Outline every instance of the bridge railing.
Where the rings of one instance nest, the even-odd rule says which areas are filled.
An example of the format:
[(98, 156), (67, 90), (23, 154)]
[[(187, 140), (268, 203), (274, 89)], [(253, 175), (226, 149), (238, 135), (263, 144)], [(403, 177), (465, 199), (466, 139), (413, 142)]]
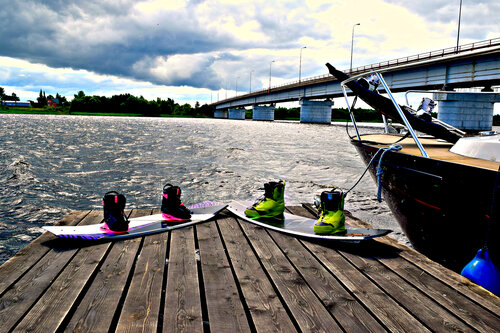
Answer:
[[(352, 69), (352, 71), (347, 71), (350, 76), (362, 73), (363, 72), (377, 70), (397, 65), (402, 65), (410, 63), (442, 57), (453, 54), (457, 54), (500, 45), (500, 37), (488, 40), (482, 41), (461, 45), (457, 47), (451, 47), (439, 50), (432, 51), (395, 59), (358, 67)], [(269, 92), (278, 88), (282, 88), (287, 87), (291, 88), (295, 86), (316, 81), (321, 82), (332, 78), (330, 74), (318, 75), (320, 76), (307, 77), (300, 80), (289, 81), (280, 85), (276, 85), (269, 88), (259, 90), (246, 94), (216, 102), (213, 104), (239, 99), (243, 97), (250, 97), (253, 95), (259, 95), (266, 91)]]
[(356, 73), (371, 70), (389, 67), (392, 66), (405, 64), (413, 62), (425, 60), (442, 57), (447, 55), (456, 54), (473, 51), (479, 49), (500, 45), (500, 38), (492, 39), (473, 43), (461, 45), (457, 48), (458, 47), (452, 47), (434, 51), (427, 52), (409, 56), (391, 60), (369, 65), (357, 67), (358, 68), (353, 69), (352, 73)]

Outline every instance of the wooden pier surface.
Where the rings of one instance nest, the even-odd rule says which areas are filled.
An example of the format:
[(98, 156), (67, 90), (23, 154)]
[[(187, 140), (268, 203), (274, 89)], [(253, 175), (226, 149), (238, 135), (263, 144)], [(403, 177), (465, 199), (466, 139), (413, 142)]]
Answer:
[[(114, 242), (96, 242), (58, 239), (46, 232), (0, 267), (0, 332), (215, 332), (334, 332), (391, 331), (395, 332), (462, 331), (497, 332), (500, 328), (500, 299), (474, 284), (387, 237), (358, 244), (327, 243), (307, 241), (264, 229), (240, 220), (224, 211), (217, 219), (189, 227), (149, 236)], [(59, 223), (66, 225), (99, 223), (102, 219), (102, 211), (71, 212)], [(287, 207), (291, 212), (308, 216), (310, 212), (303, 207)], [(132, 210), (131, 218), (156, 212), (151, 210)], [(353, 226), (363, 222), (350, 217), (347, 222)]]

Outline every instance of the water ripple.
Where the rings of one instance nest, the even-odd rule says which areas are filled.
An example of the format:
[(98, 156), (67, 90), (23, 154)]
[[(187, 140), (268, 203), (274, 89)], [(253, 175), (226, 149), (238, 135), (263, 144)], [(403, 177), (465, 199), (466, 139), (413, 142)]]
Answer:
[[(265, 181), (283, 179), (287, 181), (285, 197), (287, 204), (311, 202), (315, 194), (334, 186), (349, 188), (364, 170), (364, 166), (345, 134), (344, 128), (286, 122), (262, 122), (207, 119), (82, 117), (70, 116), (0, 115), (0, 242), (0, 264), (42, 233), (41, 226), (55, 223), (71, 210), (100, 209), (102, 195), (111, 189), (124, 193), (127, 198), (127, 208), (158, 208), (161, 201), (161, 188), (166, 181), (183, 187), (183, 199), (188, 204), (208, 199), (228, 202), (233, 199), (253, 200), (260, 193)], [(374, 226), (398, 228), (386, 205), (375, 201), (376, 188), (372, 180), (367, 176), (347, 199), (346, 208)]]

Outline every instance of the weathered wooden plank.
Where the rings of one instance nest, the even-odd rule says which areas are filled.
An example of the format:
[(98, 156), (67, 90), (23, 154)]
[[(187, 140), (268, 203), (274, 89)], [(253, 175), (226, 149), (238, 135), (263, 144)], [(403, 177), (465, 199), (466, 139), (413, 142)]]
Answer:
[(360, 271), (374, 281), (381, 288), (409, 312), (432, 330), (441, 332), (450, 331), (467, 331), (472, 329), (458, 319), (441, 306), (415, 288), (386, 267), (370, 256), (365, 256), (359, 253), (354, 254), (347, 251), (340, 251), (342, 255), (348, 258)]
[[(426, 327), (435, 330), (495, 331), (500, 325), (499, 301), (476, 285), (387, 237), (382, 238), (362, 251), (362, 247), (334, 246), (300, 240), (263, 229), (229, 217), (223, 217), (217, 222), (209, 222), (192, 228), (173, 231), (164, 314), (159, 313), (168, 233), (144, 237), (143, 248), (139, 239), (71, 248), (54, 247), (53, 235), (44, 234), (0, 268), (0, 276), (7, 277), (0, 284), (0, 331), (31, 331), (82, 330), (95, 332), (112, 330), (121, 331), (156, 331), (159, 317), (164, 316), (163, 331), (202, 331), (200, 306), (207, 306), (208, 320), (212, 332), (237, 331), (283, 331), (323, 329), (325, 319), (334, 322), (327, 331), (338, 330), (334, 318), (345, 331), (367, 330), (376, 331), (385, 328), (389, 330), (424, 331)], [(97, 210), (81, 220), (87, 212), (72, 212), (61, 223), (99, 223), (103, 213)], [(206, 304), (200, 304), (197, 264), (194, 256), (195, 240), (194, 235), (198, 236)], [(175, 315), (176, 327), (168, 318)], [(384, 325), (375, 322), (368, 311)], [(188, 309), (196, 308), (193, 316)], [(166, 312), (174, 307), (176, 312)], [(176, 257), (180, 266), (173, 262)]]
[[(311, 242), (304, 241), (304, 243), (341, 281), (372, 313), (376, 315), (381, 322), (390, 330), (394, 330), (399, 331), (404, 330), (424, 332), (429, 330), (413, 316), (413, 313), (408, 312), (392, 299), (392, 292), (397, 291), (392, 289), (388, 292), (372, 282), (365, 276), (363, 271), (366, 267), (357, 268), (343, 258), (339, 251), (328, 251), (326, 248)], [(384, 256), (388, 256), (392, 259), (397, 258), (400, 251), (394, 247), (389, 248), (380, 243), (372, 241), (368, 243), (353, 244), (347, 247), (358, 253), (360, 248), (374, 255), (382, 252)], [(291, 207), (290, 209), (296, 214), (312, 217), (310, 212), (301, 207)], [(338, 249), (346, 248), (345, 246), (332, 244)], [(345, 250), (341, 253), (348, 254)]]
[[(377, 240), (377, 242), (387, 244), (399, 249), (398, 256), (389, 258), (371, 253), (377, 259), (387, 267), (410, 283), (436, 302), (475, 329), (482, 331), (495, 331), (500, 325), (499, 320), (500, 309), (495, 305), (496, 298), (485, 292), (469, 281), (455, 273), (428, 259), (420, 253), (401, 244), (389, 237), (384, 237)], [(366, 223), (347, 213), (349, 223), (356, 226), (369, 227)], [(314, 210), (309, 204), (306, 210)], [(451, 328), (450, 322), (445, 324)]]
[[(55, 238), (51, 233), (45, 232), (17, 253), (0, 267), (0, 276), (3, 276), (0, 280), (0, 295), (4, 293), (6, 289), (10, 286), (23, 274), (30, 269), (30, 267), (37, 263), (50, 249), (50, 248), (44, 245), (45, 242)], [(71, 225), (78, 224), (90, 211), (73, 211), (59, 221), (56, 225)]]
[(81, 248), (53, 283), (14, 330), (14, 332), (54, 332), (58, 329), (69, 312), (90, 278), (94, 273), (98, 266), (99, 262), (104, 256), (109, 247), (108, 243), (105, 243)]
[(411, 249), (401, 252), (400, 256), (413, 263), (444, 283), (448, 284), (448, 285), (472, 300), (494, 313), (500, 313), (500, 298), (492, 294), (481, 287), (462, 276), (452, 271), (429, 259), (416, 251)]
[(251, 243), (254, 249), (277, 289), (287, 306), (297, 324), (302, 331), (341, 331), (340, 327), (322, 303), (316, 296), (301, 276), (290, 263), (279, 247), (274, 242), (265, 229), (247, 222), (241, 221), (241, 226)]
[[(168, 233), (160, 233), (144, 237), (143, 245), (139, 253), (129, 289), (125, 299), (116, 330), (118, 332), (156, 332), (158, 327), (163, 280), (168, 239)], [(152, 212), (147, 209), (147, 213)]]
[(294, 332), (296, 329), (279, 298), (272, 286), (248, 242), (235, 219), (231, 217), (226, 217), (218, 220), (220, 230), (241, 289), (257, 332)]
[[(68, 248), (66, 249), (51, 249), (33, 266), (10, 288), (4, 293), (0, 299), (0, 331), (8, 331), (12, 329), (21, 318), (25, 315), (27, 311), (46, 290), (51, 284), (72, 258), (79, 249), (73, 248)], [(82, 223), (83, 224), (97, 223), (100, 219), (100, 215), (95, 211), (86, 216)], [(37, 250), (39, 246), (33, 246), (25, 255)]]
[(249, 332), (250, 328), (229, 263), (217, 229), (216, 221), (211, 221), (196, 226), (198, 243), (199, 247), (202, 272), (203, 277), (209, 323), (211, 332)]
[(356, 298), (360, 301), (391, 331), (404, 331), (425, 332), (429, 330), (398, 304), (386, 293), (372, 282), (337, 252), (315, 243), (304, 241), (303, 242), (313, 253), (341, 282)]
[[(493, 313), (500, 313), (500, 298), (494, 295), (462, 276), (429, 259), (422, 254), (398, 242), (392, 238), (388, 236), (376, 239), (378, 242), (392, 246), (400, 250), (399, 256), (407, 260), (427, 273), (471, 300), (479, 304)], [(351, 225), (365, 227), (371, 227), (366, 223), (356, 218), (350, 214), (346, 214)], [(308, 210), (314, 210), (310, 205), (305, 205)]]
[(375, 257), (382, 263), (428, 296), (475, 329), (482, 332), (497, 332), (500, 325), (500, 313), (494, 314), (464, 296), (456, 290), (438, 280), (420, 268), (401, 258), (398, 260), (389, 259), (381, 257)]
[[(295, 238), (274, 232), (269, 234), (284, 251), (287, 257), (293, 264), (345, 331), (350, 332), (368, 331), (373, 332), (385, 332), (386, 330), (337, 280), (331, 273), (327, 271), (317, 259)], [(332, 248), (331, 251), (336, 251)]]
[(194, 227), (189, 227), (172, 231), (167, 278), (163, 326), (163, 332), (203, 332), (202, 309), (199, 285), (194, 234)]
[[(101, 267), (72, 316), (65, 330), (67, 331), (94, 332), (107, 332), (113, 329), (111, 325), (123, 293), (126, 292), (125, 288), (138, 252), (142, 238), (134, 238), (121, 241), (117, 241), (110, 243), (111, 248), (108, 254), (104, 260)], [(131, 217), (136, 216), (134, 211)], [(136, 214), (142, 214), (138, 210)]]

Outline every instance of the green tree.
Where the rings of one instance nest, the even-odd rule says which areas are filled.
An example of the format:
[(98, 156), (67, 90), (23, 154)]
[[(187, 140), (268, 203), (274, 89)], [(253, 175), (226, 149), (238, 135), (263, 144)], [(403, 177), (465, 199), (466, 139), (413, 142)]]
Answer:
[(494, 115), (493, 118), (493, 126), (500, 126), (500, 115)]
[(214, 110), (212, 106), (211, 108), (208, 104), (204, 104), (200, 107), (199, 114), (200, 116), (207, 117), (212, 117), (214, 114)]
[(42, 93), (42, 90), (40, 89), (39, 97), (37, 99), (38, 105), (41, 107), (43, 107), (47, 105), (47, 99), (45, 95), (45, 92)]
[(83, 99), (85, 97), (85, 93), (81, 90), (77, 93), (79, 94), (75, 94), (74, 97), (76, 99)]
[(56, 92), (56, 96), (55, 98), (59, 100), (59, 104), (60, 106), (64, 106), (68, 104), (67, 100), (65, 96), (62, 96), (57, 93)]

